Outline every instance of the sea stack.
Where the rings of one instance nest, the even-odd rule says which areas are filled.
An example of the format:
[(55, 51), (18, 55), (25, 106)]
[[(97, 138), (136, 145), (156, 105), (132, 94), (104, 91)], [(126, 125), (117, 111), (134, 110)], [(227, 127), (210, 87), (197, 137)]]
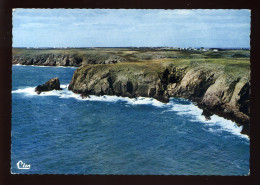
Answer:
[(55, 90), (63, 90), (60, 87), (60, 83), (58, 77), (54, 77), (56, 78), (53, 78), (46, 82), (45, 84), (39, 85), (35, 88), (35, 92), (38, 94), (42, 93), (40, 92)]

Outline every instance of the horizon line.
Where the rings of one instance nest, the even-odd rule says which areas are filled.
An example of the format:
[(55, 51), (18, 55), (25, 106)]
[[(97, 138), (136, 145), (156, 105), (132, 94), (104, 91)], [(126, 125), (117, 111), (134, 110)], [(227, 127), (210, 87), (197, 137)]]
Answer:
[(208, 47), (204, 46), (190, 47), (192, 46), (186, 47), (170, 46), (110, 46), (90, 46), (74, 47), (67, 46), (55, 47), (46, 46), (40, 47), (35, 47), (21, 46), (11, 47), (14, 48), (32, 48), (36, 49), (47, 48), (59, 49), (74, 48), (170, 48), (174, 49), (179, 48), (186, 48), (184, 49), (191, 48), (205, 48), (210, 49), (212, 48), (219, 49), (217, 48), (222, 49), (228, 48), (239, 49), (249, 49), (252, 47)]

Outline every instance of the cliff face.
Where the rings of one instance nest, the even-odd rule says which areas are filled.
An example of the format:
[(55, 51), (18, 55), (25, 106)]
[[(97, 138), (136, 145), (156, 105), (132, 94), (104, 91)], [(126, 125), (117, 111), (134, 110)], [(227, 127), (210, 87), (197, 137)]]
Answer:
[(129, 97), (152, 97), (164, 102), (168, 102), (170, 97), (183, 97), (191, 100), (204, 110), (203, 113), (208, 119), (213, 113), (234, 121), (239, 125), (244, 125), (242, 133), (249, 135), (249, 118), (250, 111), (249, 107), (250, 89), (250, 72), (237, 76), (226, 72), (224, 66), (208, 65), (181, 65), (163, 64), (157, 65), (123, 64), (112, 65), (89, 65), (83, 66), (77, 69), (74, 74), (70, 84), (69, 89), (76, 93), (80, 93), (84, 96), (91, 95), (113, 95)]
[(125, 60), (121, 58), (116, 56), (109, 57), (111, 56), (84, 56), (86, 57), (79, 56), (75, 54), (41, 54), (37, 55), (28, 55), (30, 56), (22, 55), (17, 55), (12, 57), (12, 64), (30, 65), (49, 66), (73, 66), (78, 67), (85, 64), (109, 64), (116, 63), (124, 61)]
[(63, 55), (45, 54), (41, 54), (43, 55), (29, 56), (13, 56), (12, 60), (12, 64), (31, 65), (50, 66), (81, 66), (82, 62), (82, 58), (78, 57), (74, 55)]
[(150, 60), (179, 59), (221, 59), (229, 59), (240, 58), (249, 59), (250, 51), (246, 50), (226, 50), (215, 52), (211, 50), (207, 51), (194, 51), (174, 50), (163, 48), (134, 48), (70, 48), (65, 49), (53, 48), (39, 48), (37, 49), (13, 48), (12, 52), (13, 56), (12, 60), (13, 64), (32, 65), (57, 66), (75, 66), (77, 67), (86, 64), (109, 64), (125, 62), (140, 62)]

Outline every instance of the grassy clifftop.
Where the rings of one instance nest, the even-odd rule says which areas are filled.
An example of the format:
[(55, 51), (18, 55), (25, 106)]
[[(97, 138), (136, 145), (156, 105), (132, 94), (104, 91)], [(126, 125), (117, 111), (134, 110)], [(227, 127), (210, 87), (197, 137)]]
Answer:
[(246, 50), (203, 51), (190, 51), (170, 50), (158, 48), (86, 48), (83, 49), (13, 49), (13, 64), (34, 65), (67, 66), (81, 66), (75, 72), (69, 86), (69, 89), (84, 96), (93, 95), (113, 95), (129, 97), (152, 97), (164, 102), (168, 102), (170, 97), (183, 97), (191, 100), (204, 110), (203, 113), (208, 119), (213, 113), (234, 121), (239, 125), (244, 125), (242, 132), (249, 135), (250, 113), (250, 58), (250, 51)]
[(71, 65), (80, 66), (86, 64), (105, 64), (109, 63), (130, 62), (137, 62), (150, 60), (173, 59), (212, 59), (225, 58), (229, 59), (240, 58), (249, 58), (250, 52), (246, 50), (227, 50), (215, 52), (216, 51), (196, 51), (174, 50), (167, 50), (160, 48), (106, 48), (102, 48), (64, 49), (31, 49), (13, 48), (13, 64), (34, 65), (60, 65), (64, 66)]
[(129, 97), (136, 97), (140, 96), (147, 97), (152, 97), (166, 103), (170, 97), (181, 97), (189, 99), (197, 103), (204, 111), (204, 116), (209, 117), (213, 114), (217, 114), (231, 120), (244, 127), (242, 132), (249, 135), (250, 105), (250, 64), (249, 59), (240, 58), (234, 59), (230, 58), (215, 58), (213, 59), (170, 59), (148, 60), (133, 62), (119, 63), (111, 65), (98, 64), (92, 65), (86, 65), (79, 68), (74, 73), (69, 89), (76, 93), (80, 93), (84, 96), (93, 95), (113, 95)]

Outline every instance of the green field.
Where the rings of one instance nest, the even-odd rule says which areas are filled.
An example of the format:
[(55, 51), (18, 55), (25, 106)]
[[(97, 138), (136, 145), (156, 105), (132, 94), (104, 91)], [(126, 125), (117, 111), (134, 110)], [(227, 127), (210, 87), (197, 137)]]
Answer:
[(157, 48), (98, 48), (93, 48), (75, 49), (71, 48), (67, 49), (31, 49), (13, 48), (13, 56), (30, 56), (32, 57), (38, 55), (50, 54), (57, 55), (76, 55), (83, 58), (92, 57), (107, 58), (113, 56), (117, 56), (123, 58), (129, 62), (135, 62), (144, 60), (165, 59), (165, 58), (170, 59), (200, 59), (223, 58), (250, 58), (250, 50), (231, 50), (217, 51), (217, 52), (209, 50), (210, 51), (176, 50), (168, 50)]
[(119, 58), (122, 62), (113, 64), (119, 68), (122, 67), (133, 68), (138, 65), (139, 67), (143, 66), (145, 70), (153, 70), (155, 69), (159, 71), (166, 65), (181, 65), (194, 66), (198, 65), (202, 67), (203, 66), (209, 68), (223, 68), (226, 73), (230, 76), (241, 76), (246, 74), (250, 74), (250, 50), (232, 50), (214, 51), (210, 50), (206, 51), (184, 50), (174, 50), (159, 48), (80, 48), (58, 49), (33, 49), (13, 48), (13, 57), (18, 57), (33, 58), (37, 56), (44, 55), (57, 55), (55, 56), (64, 55), (76, 56), (84, 59), (81, 61), (87, 61), (91, 59), (100, 60), (105, 60), (111, 58)]

